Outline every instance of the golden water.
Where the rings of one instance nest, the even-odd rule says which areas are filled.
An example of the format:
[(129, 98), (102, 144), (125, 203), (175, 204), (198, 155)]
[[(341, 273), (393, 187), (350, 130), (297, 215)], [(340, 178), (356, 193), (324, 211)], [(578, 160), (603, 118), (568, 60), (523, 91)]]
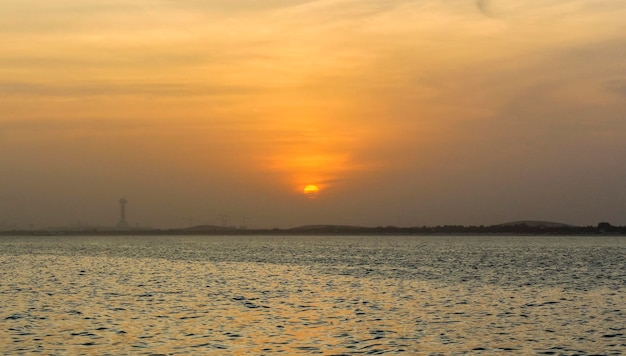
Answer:
[(0, 352), (7, 355), (40, 353), (45, 355), (196, 354), (231, 355), (311, 354), (332, 355), (373, 354), (419, 354), (432, 355), (498, 353), (560, 355), (622, 354), (626, 352), (625, 245), (623, 238), (589, 238), (377, 237), (56, 237), (20, 238), (3, 238), (0, 244)]

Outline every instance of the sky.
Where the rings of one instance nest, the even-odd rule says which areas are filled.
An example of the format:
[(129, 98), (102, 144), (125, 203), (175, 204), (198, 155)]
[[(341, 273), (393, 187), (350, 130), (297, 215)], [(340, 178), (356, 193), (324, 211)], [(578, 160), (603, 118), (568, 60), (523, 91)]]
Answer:
[[(281, 228), (312, 224), (336, 224), (373, 226), (488, 225), (518, 220), (542, 220), (592, 226), (601, 221), (626, 226), (626, 2), (617, 0), (236, 0), (2, 0), (0, 6), (0, 227), (40, 228), (71, 225), (114, 226), (119, 218), (119, 198), (127, 198), (127, 218), (130, 225), (163, 228), (205, 224)], [(306, 185), (317, 185), (318, 194), (303, 194)]]

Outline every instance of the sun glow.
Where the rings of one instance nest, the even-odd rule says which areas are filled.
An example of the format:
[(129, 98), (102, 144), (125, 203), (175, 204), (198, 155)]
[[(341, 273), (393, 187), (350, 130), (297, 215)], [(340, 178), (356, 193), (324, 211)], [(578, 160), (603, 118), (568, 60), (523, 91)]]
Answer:
[(307, 184), (303, 190), (303, 193), (307, 196), (311, 198), (315, 197), (319, 194), (320, 190), (318, 186), (314, 184), (309, 184), (308, 186)]

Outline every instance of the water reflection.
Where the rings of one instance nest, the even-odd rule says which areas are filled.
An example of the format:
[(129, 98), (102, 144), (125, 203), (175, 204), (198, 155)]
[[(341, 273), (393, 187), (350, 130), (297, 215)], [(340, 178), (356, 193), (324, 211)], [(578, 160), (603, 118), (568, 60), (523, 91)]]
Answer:
[[(0, 296), (3, 306), (0, 324), (0, 348), (4, 354), (34, 353), (53, 354), (270, 354), (274, 353), (340, 355), (365, 354), (431, 354), (511, 352), (521, 354), (619, 354), (626, 349), (624, 302), (624, 246), (621, 241), (606, 241), (601, 245), (575, 242), (504, 246), (498, 242), (438, 244), (431, 241), (339, 239), (290, 240), (269, 238), (256, 240), (146, 239), (127, 241), (120, 238), (90, 239), (64, 238), (55, 240), (9, 239), (3, 242)], [(561, 254), (569, 253), (570, 272), (562, 273)], [(605, 257), (594, 267), (584, 256), (600, 253)], [(525, 268), (510, 256), (523, 253), (529, 263)], [(544, 253), (552, 252), (552, 263), (543, 264)], [(582, 289), (580, 280), (599, 279)], [(431, 253), (429, 262), (417, 259)], [(457, 276), (433, 278), (449, 272)], [(337, 254), (352, 250), (350, 255)]]

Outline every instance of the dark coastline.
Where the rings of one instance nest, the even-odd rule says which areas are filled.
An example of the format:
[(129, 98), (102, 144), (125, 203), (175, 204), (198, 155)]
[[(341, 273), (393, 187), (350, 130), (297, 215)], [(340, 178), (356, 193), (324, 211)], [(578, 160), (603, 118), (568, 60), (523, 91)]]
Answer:
[(247, 229), (216, 226), (197, 226), (188, 228), (172, 229), (140, 229), (118, 230), (103, 228), (32, 230), (22, 230), (0, 231), (0, 236), (42, 236), (75, 235), (106, 236), (110, 235), (119, 236), (204, 235), (210, 236), (215, 235), (292, 235), (296, 236), (317, 235), (453, 235), (530, 235), (581, 236), (608, 235), (626, 236), (626, 226), (614, 226), (608, 223), (600, 223), (595, 226), (554, 226), (519, 224), (509, 224), (486, 226), (464, 226), (458, 225), (407, 227), (386, 226), (372, 227), (332, 225), (319, 225), (282, 229)]

